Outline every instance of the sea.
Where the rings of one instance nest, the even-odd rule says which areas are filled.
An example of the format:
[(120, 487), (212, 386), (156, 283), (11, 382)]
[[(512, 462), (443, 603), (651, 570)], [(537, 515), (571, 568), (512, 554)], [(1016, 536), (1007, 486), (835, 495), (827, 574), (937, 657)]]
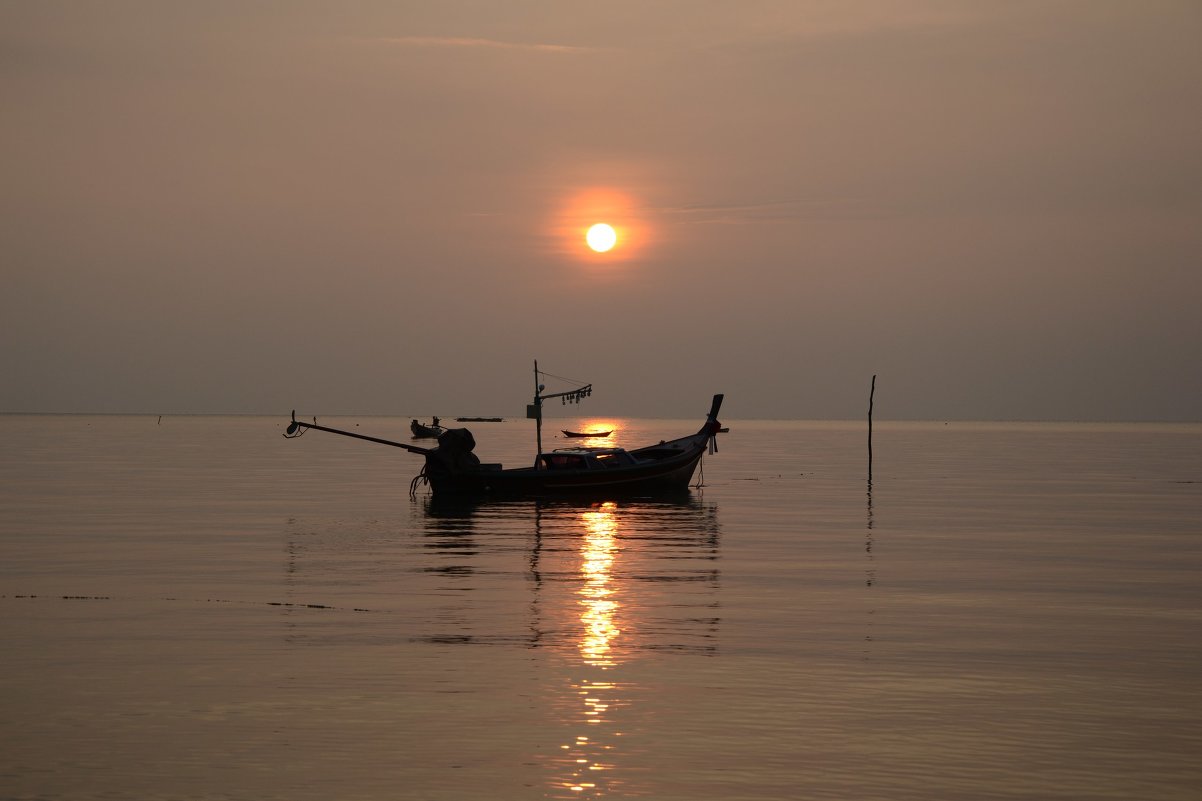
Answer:
[[(836, 799), (843, 801), (1202, 799), (1202, 424), (874, 422), (870, 458), (867, 422), (730, 420), (687, 496), (666, 500), (442, 502), (411, 482), (423, 460), (403, 450), (315, 431), (284, 439), (287, 416), (0, 416), (0, 799), (348, 799)], [(557, 429), (613, 427), (608, 443), (635, 447), (696, 431), (702, 420), (563, 418), (543, 425), (543, 449), (570, 446)], [(534, 460), (534, 424), (518, 419), (470, 424), (482, 459), (519, 467)], [(411, 444), (407, 417), (329, 417), (320, 424)]]

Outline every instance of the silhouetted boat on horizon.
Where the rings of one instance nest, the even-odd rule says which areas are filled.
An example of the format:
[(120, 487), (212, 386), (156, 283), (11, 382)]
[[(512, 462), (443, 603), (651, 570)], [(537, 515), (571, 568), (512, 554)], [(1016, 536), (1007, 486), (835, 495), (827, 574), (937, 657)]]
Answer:
[(441, 426), (439, 418), (434, 416), (430, 425), (424, 425), (414, 418), (411, 422), (410, 427), (414, 438), (438, 438), (446, 429)]
[(425, 464), (409, 485), (412, 496), (420, 484), (427, 483), (435, 495), (508, 496), (587, 496), (599, 498), (661, 496), (685, 492), (704, 453), (717, 451), (716, 436), (723, 428), (717, 418), (724, 396), (716, 394), (703, 424), (696, 433), (631, 450), (615, 447), (572, 447), (543, 452), (541, 446), (542, 401), (559, 397), (565, 403), (575, 403), (592, 393), (591, 383), (566, 392), (544, 395), (536, 361), (534, 402), (528, 406), (527, 416), (536, 420), (537, 451), (532, 466), (504, 469), (499, 463), (482, 463), (474, 452), (476, 443), (470, 429), (445, 429), (438, 437), (438, 447), (429, 449), (318, 425), (296, 420), (295, 412), (284, 436), (293, 438), (313, 429), (401, 448), (425, 456)]
[(602, 438), (610, 436), (612, 434), (612, 430), (608, 431), (591, 433), (585, 432), (575, 432), (566, 430), (562, 430), (562, 432), (566, 437), (573, 438)]

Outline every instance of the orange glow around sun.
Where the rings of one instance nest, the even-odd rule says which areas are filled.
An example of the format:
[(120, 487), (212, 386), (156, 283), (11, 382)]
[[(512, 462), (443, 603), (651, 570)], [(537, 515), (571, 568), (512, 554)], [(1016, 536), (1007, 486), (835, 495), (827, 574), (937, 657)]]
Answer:
[(599, 265), (630, 260), (646, 247), (649, 237), (649, 226), (640, 217), (639, 205), (630, 193), (619, 189), (591, 187), (577, 190), (565, 198), (559, 205), (555, 228), (560, 250), (575, 259), (595, 263)]

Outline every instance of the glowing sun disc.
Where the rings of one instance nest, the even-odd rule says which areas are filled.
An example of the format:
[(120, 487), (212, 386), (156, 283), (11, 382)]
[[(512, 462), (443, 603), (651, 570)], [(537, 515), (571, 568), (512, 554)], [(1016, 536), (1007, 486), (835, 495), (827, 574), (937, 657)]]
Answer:
[(593, 250), (600, 253), (606, 252), (612, 249), (616, 243), (617, 239), (617, 235), (613, 227), (604, 223), (599, 223), (590, 227), (586, 235), (586, 241), (589, 247)]

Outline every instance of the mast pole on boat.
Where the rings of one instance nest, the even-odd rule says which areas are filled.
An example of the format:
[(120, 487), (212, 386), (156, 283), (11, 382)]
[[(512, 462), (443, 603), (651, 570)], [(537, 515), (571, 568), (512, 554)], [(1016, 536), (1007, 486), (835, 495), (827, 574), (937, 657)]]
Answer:
[(527, 417), (536, 419), (536, 442), (537, 448), (535, 460), (535, 468), (539, 466), (538, 457), (542, 452), (541, 441), (542, 409), (544, 399), (562, 398), (564, 403), (578, 403), (585, 397), (591, 395), (593, 385), (589, 384), (567, 391), (559, 392), (544, 396), (542, 393), (546, 387), (539, 380), (540, 375), (536, 359), (534, 365), (535, 392), (533, 402), (527, 408)]
[(537, 360), (534, 360), (534, 382), (535, 386), (534, 401), (532, 406), (528, 411), (528, 416), (533, 416), (536, 420), (536, 447), (535, 466), (537, 467), (539, 454), (542, 452), (541, 441), (542, 409), (542, 401), (541, 392), (544, 386), (539, 384), (539, 374)]

